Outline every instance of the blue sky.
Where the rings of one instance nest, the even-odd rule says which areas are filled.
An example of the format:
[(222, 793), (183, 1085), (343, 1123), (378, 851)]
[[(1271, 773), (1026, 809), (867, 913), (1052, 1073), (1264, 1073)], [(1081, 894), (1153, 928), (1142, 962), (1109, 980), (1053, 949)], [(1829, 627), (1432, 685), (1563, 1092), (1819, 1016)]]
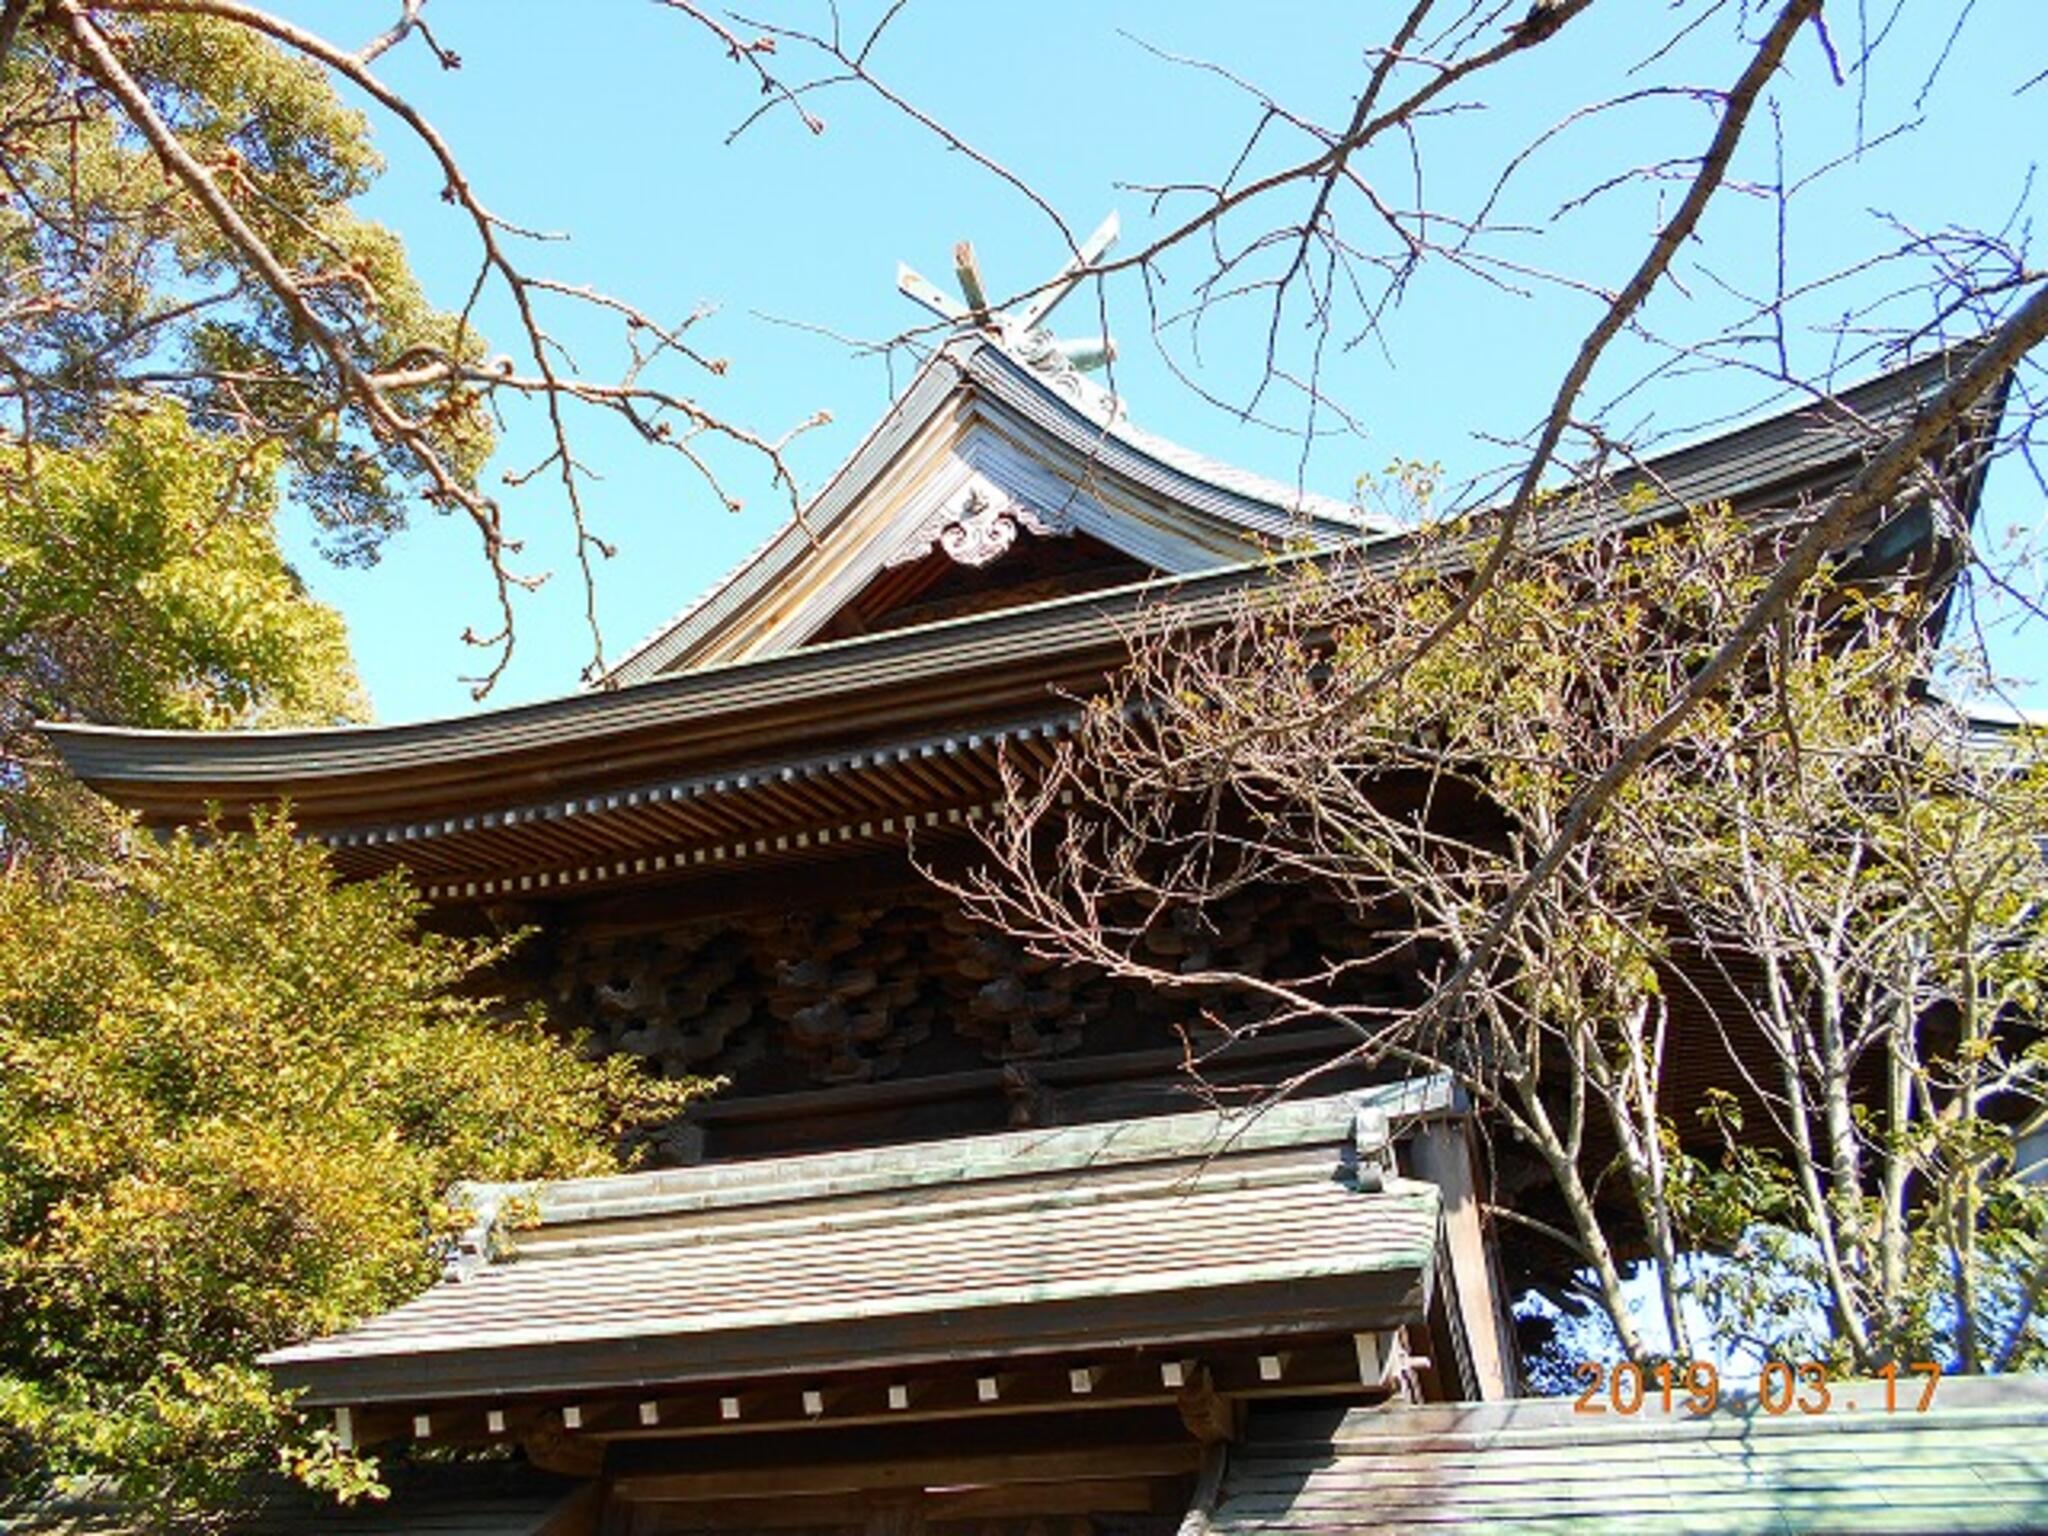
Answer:
[[(693, 382), (708, 407), (770, 435), (829, 410), (790, 456), (807, 490), (830, 474), (910, 375), (915, 361), (862, 356), (810, 328), (880, 339), (922, 318), (893, 288), (897, 260), (948, 279), (953, 241), (972, 238), (992, 288), (1016, 290), (1049, 275), (1066, 254), (1057, 230), (1022, 196), (857, 88), (817, 97), (822, 135), (781, 113), (724, 142), (759, 99), (753, 82), (684, 17), (649, 0), (435, 0), (426, 14), (466, 67), (448, 75), (409, 45), (380, 65), (450, 138), (482, 197), (504, 217), (571, 236), (525, 253), (534, 270), (617, 293), (669, 319), (717, 306), (693, 334), (731, 369)], [(1141, 187), (1217, 177), (1258, 121), (1258, 104), (1217, 77), (1159, 57), (1161, 51), (1219, 62), (1310, 117), (1339, 122), (1397, 8), (1386, 4), (911, 0), (872, 62), (891, 86), (1030, 181), (1080, 233), (1117, 208), (1129, 247), (1163, 225)], [(2032, 157), (2048, 139), (2048, 85), (2014, 94), (2048, 59), (2038, 0), (1977, 0), (1953, 49), (1954, 0), (1905, 0), (1865, 87), (1834, 85), (1818, 42), (1802, 38), (1776, 98), (1791, 179), (1832, 161), (1899, 121), (1918, 124), (1835, 171), (1792, 205), (1787, 282), (1796, 287), (1908, 228), (1998, 224), (2033, 212)], [(1443, 462), (1453, 480), (1500, 466), (1506, 451), (1484, 440), (1527, 430), (1598, 309), (1590, 296), (1551, 286), (1521, 297), (1445, 267), (1416, 282), (1379, 344), (1326, 350), (1322, 387), (1358, 427), (1304, 452), (1295, 435), (1239, 420), (1179, 381), (1150, 340), (1144, 293), (1126, 280), (1103, 295), (1122, 352), (1116, 381), (1137, 423), (1220, 456), (1339, 495), (1396, 458)], [(599, 571), (600, 614), (612, 658), (712, 582), (789, 515), (744, 454), (722, 459), (745, 508), (726, 512), (678, 461), (593, 418), (581, 435), (595, 525), (622, 553)], [(1475, 206), (1505, 154), (1597, 93), (1732, 77), (1744, 54), (1725, 6), (1665, 61), (1628, 73), (1686, 11), (1655, 0), (1604, 0), (1560, 37), (1474, 94), (1486, 107), (1432, 122), (1423, 157), (1426, 200), (1446, 209)], [(340, 571), (317, 558), (295, 524), (292, 548), (315, 591), (343, 608), (380, 720), (397, 721), (471, 710), (464, 627), (489, 625), (493, 608), (472, 533), (428, 512), (370, 570)], [(1553, 222), (1591, 178), (1704, 146), (1714, 121), (1698, 101), (1664, 94), (1573, 127), (1531, 161), (1500, 211), (1530, 228), (1496, 247), (1505, 255), (1610, 285), (1624, 277), (1679, 189), (1676, 173), (1634, 181)], [(537, 486), (508, 501), (527, 568), (554, 576), (519, 608), (519, 650), (490, 705), (570, 692), (591, 650), (559, 501)], [(1709, 336), (1738, 302), (1728, 290), (1773, 282), (1773, 201), (1735, 192), (1647, 317), (1666, 336)], [(401, 230), (431, 291), (453, 305), (474, 273), (462, 224), (392, 124), (377, 126), (392, 165), (369, 210)], [(1767, 403), (1764, 383), (1738, 368), (1670, 376), (1612, 406), (1610, 425), (1674, 433)], [(1247, 400), (1264, 331), (1251, 312), (1217, 317), (1196, 359), (1183, 332), (1168, 342), (1178, 365), (1227, 401)], [(1797, 361), (1822, 366), (1838, 346), (1826, 327), (1887, 289), (1883, 272), (1813, 296), (1787, 338)], [(2048, 507), (2017, 464), (1994, 476), (1986, 516), (2000, 526), (2039, 527)], [(305, 0), (286, 10), (342, 41), (360, 42), (392, 7)], [(616, 327), (565, 316), (558, 334), (595, 375), (616, 355)], [(1637, 344), (1596, 377), (1590, 403), (1607, 404), (1658, 356)], [(520, 469), (545, 451), (525, 415), (510, 419), (501, 464)], [(1997, 655), (2008, 672), (2047, 673), (2035, 635), (2007, 634)], [(1773, 180), (1773, 137), (1765, 123), (1737, 179)], [(1406, 150), (1360, 168), (1409, 196)], [(772, 18), (827, 25), (825, 5), (772, 0)], [(1059, 315), (1063, 332), (1090, 330), (1095, 304), (1077, 296)], [(1165, 303), (1184, 303), (1194, 264), (1169, 263)], [(1281, 387), (1261, 410), (1298, 427), (1300, 401)], [(1271, 134), (1253, 163), (1295, 156), (1304, 141)], [(1837, 50), (1854, 53), (1856, 8), (1838, 6)], [(484, 310), (496, 347), (512, 344), (501, 309)], [(845, 0), (850, 32), (880, 8)], [(1297, 360), (1308, 333), (1290, 322), (1282, 341)], [(785, 46), (777, 65), (800, 75), (809, 65)]]

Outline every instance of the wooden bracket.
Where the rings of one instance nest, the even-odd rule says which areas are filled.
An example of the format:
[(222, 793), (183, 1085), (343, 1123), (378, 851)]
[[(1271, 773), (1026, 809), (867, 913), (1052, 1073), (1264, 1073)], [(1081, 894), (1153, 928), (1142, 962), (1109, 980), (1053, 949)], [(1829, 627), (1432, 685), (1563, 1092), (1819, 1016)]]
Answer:
[(1236, 1406), (1233, 1400), (1218, 1391), (1207, 1368), (1198, 1364), (1188, 1373), (1176, 1399), (1176, 1407), (1189, 1433), (1206, 1446), (1235, 1440), (1238, 1431)]
[[(595, 1438), (575, 1433), (552, 1414), (536, 1414), (519, 1430), (518, 1441), (529, 1462), (542, 1470), (572, 1477), (596, 1477), (601, 1475), (605, 1458), (604, 1444)], [(560, 1418), (565, 1421), (572, 1410), (565, 1410)]]
[(1398, 1331), (1387, 1330), (1376, 1332), (1363, 1332), (1353, 1335), (1362, 1385), (1375, 1388), (1388, 1387), (1405, 1363), (1405, 1347)]

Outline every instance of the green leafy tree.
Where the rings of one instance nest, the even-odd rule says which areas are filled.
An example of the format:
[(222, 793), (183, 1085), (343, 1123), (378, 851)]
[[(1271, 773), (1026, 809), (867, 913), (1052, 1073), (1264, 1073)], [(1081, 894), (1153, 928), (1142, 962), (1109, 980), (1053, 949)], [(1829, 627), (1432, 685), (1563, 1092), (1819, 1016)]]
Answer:
[[(248, 445), (271, 444), (292, 464), (292, 486), (344, 558), (365, 558), (404, 518), (405, 501), (425, 461), (370, 429), (377, 402), (347, 388), (347, 376), (411, 354), (476, 358), (481, 342), (425, 301), (396, 237), (351, 209), (381, 167), (362, 114), (342, 103), (324, 72), (251, 29), (200, 15), (89, 16), (84, 9), (35, 8), (23, 17), (7, 62), (8, 197), (0, 205), (0, 266), (10, 273), (8, 301), (0, 306), (0, 351), (10, 362), (27, 441), (57, 445), (96, 440), (127, 401), (151, 397), (183, 401), (202, 428)], [(444, 376), (393, 393), (386, 405), (425, 422), (419, 445), (454, 483), (472, 482), (493, 442), (486, 421), (456, 379)], [(256, 249), (292, 280), (288, 288), (251, 279)], [(199, 181), (188, 185), (176, 172), (196, 166)]]
[[(283, 470), (286, 493), (311, 514), (333, 559), (365, 563), (421, 507), (468, 520), (496, 589), (497, 622), (472, 640), (489, 656), (481, 693), (510, 659), (514, 594), (545, 579), (515, 568), (521, 544), (485, 474), (506, 402), (534, 402), (546, 424), (537, 460), (505, 472), (502, 485), (552, 485), (566, 504), (583, 579), (611, 548), (587, 528), (571, 419), (594, 412), (621, 418), (646, 445), (675, 452), (723, 506), (738, 506), (714, 470), (718, 441), (765, 461), (795, 507), (795, 485), (776, 442), (729, 423), (685, 392), (682, 382), (723, 376), (726, 361), (699, 353), (686, 334), (701, 315), (670, 323), (585, 286), (526, 270), (520, 246), (537, 237), (487, 208), (446, 141), (411, 100), (376, 73), (378, 59), (409, 42), (446, 70), (461, 62), (428, 31), (416, 2), (393, 7), (397, 23), (362, 45), (341, 46), (279, 14), (233, 0), (0, 0), (0, 445), (21, 448), (15, 471), (31, 479), (50, 454), (95, 450), (136, 402), (177, 402), (195, 430), (241, 451), (245, 474)], [(382, 169), (368, 116), (342, 99), (345, 89), (377, 114), (390, 142), (430, 167), (475, 251), (476, 278), (454, 311), (437, 307), (417, 281), (399, 237), (354, 207)], [(616, 327), (617, 377), (585, 375), (549, 325), (575, 326), (579, 315)], [(490, 355), (473, 315), (489, 302), (506, 306), (519, 355)]]
[(18, 1476), (81, 1473), (111, 1477), (128, 1498), (156, 1511), (219, 1508), (236, 1480), (287, 1452), (300, 1474), (345, 1490), (365, 1486), (363, 1469), (328, 1444), (305, 1440), (252, 1358), (264, 1349), (342, 1326), (419, 1291), (433, 1276), (434, 1237), (461, 1223), (442, 1195), (458, 1178), (523, 1179), (608, 1171), (635, 1116), (672, 1114), (692, 1086), (651, 1083), (620, 1057), (592, 1064), (525, 1018), (505, 1018), (467, 985), (505, 946), (420, 934), (416, 899), (400, 881), (338, 885), (322, 856), (274, 818), (246, 836), (179, 836), (121, 866), (117, 880), (68, 883), (54, 895), (29, 879), (0, 879), (0, 1441)]
[(114, 415), (89, 446), (37, 449), (0, 440), (0, 822), (0, 864), (33, 863), (43, 870), (104, 862), (124, 825), (68, 779), (33, 726), (38, 717), (181, 728), (339, 723), (365, 714), (339, 614), (309, 598), (277, 547), (275, 450), (249, 457), (240, 446), (195, 430), (182, 407), (167, 403)]
[(1917, 696), (1913, 649), (1879, 643), (1894, 627), (1882, 607), (1779, 628), (1766, 642), (1758, 689), (1742, 691), (1661, 788), (1661, 803), (1624, 824), (1663, 858), (1682, 897), (1673, 926), (1733, 984), (1721, 1009), (1755, 1078), (1747, 1109), (1730, 1099), (1708, 1107), (1728, 1143), (1724, 1156), (1689, 1177), (1680, 1207), (1702, 1241), (1770, 1262), (1703, 1271), (1702, 1297), (1729, 1333), (1866, 1368), (1886, 1361), (1940, 1359), (1967, 1371), (2040, 1363), (2048, 1192), (2016, 1165), (2014, 1131), (2040, 1112), (2048, 1064), (2038, 1033), (2048, 966), (2048, 872), (2039, 841), (2048, 826), (2048, 758), (2031, 734), (1987, 744), (1955, 713)]

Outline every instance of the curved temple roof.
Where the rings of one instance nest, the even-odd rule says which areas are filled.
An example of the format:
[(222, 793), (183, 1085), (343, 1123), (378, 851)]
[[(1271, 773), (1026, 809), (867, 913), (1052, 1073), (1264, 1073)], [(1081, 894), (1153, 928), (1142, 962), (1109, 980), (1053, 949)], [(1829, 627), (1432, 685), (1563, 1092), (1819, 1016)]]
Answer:
[[(973, 816), (999, 797), (998, 749), (1036, 754), (1074, 719), (1073, 694), (1087, 692), (1123, 655), (1130, 626), (1159, 611), (1196, 625), (1226, 613), (1246, 587), (1272, 578), (1275, 562), (1257, 560), (826, 643), (768, 646), (757, 655), (656, 669), (688, 651), (687, 619), (668, 653), (642, 652), (644, 682), (527, 705), (417, 724), (284, 732), (186, 733), (50, 723), (47, 732), (80, 778), (158, 824), (200, 821), (215, 802), (229, 813), (288, 798), (303, 829), (332, 843), (344, 871), (361, 875), (404, 864), (441, 900), (650, 876), (677, 866), (836, 844), (900, 842), (904, 825)], [(1594, 528), (1656, 521), (1719, 499), (1761, 518), (1840, 484), (1859, 467), (1874, 432), (1913, 413), (1955, 364), (1944, 354), (1846, 392), (1827, 407), (1791, 412), (1653, 460), (1613, 483), (1610, 497), (1547, 524), (1545, 537), (1566, 541)], [(972, 399), (1027, 402), (1050, 422), (1074, 413), (995, 350), (969, 346), (945, 351), (928, 377), (970, 381)], [(721, 589), (737, 613), (787, 590), (755, 562)], [(1933, 530), (1909, 509), (1864, 536), (1864, 547), (1928, 544)], [(1370, 532), (1353, 547), (1368, 566), (1394, 564), (1411, 550), (1406, 534)], [(881, 560), (848, 520), (843, 551)], [(892, 511), (889, 537), (908, 538), (914, 527)], [(1175, 492), (1184, 511), (1200, 494), (1191, 481)], [(1103, 446), (1105, 476), (1122, 463)], [(703, 634), (732, 635), (703, 617)]]

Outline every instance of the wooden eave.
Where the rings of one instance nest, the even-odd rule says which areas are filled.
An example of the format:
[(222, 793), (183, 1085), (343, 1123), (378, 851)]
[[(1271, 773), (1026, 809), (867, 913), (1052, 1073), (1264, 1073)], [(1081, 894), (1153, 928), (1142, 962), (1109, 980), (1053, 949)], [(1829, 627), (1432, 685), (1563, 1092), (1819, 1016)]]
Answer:
[[(398, 726), (245, 733), (167, 732), (53, 723), (44, 727), (74, 773), (154, 825), (198, 823), (215, 804), (233, 821), (264, 804), (288, 800), (303, 830), (330, 843), (350, 875), (407, 866), (442, 900), (555, 891), (741, 857), (811, 857), (818, 848), (901, 843), (905, 827), (950, 824), (980, 815), (998, 794), (998, 754), (1042, 755), (1125, 652), (1129, 632), (1150, 617), (1196, 628), (1228, 617), (1245, 591), (1285, 573), (1289, 560), (1250, 562), (1168, 581), (1152, 581), (690, 670), (629, 686), (463, 717)], [(1875, 433), (1909, 416), (1955, 364), (1946, 354), (1845, 393), (1838, 406), (1787, 414), (1658, 459), (1614, 483), (1612, 498), (1551, 516), (1541, 536), (1563, 544), (1598, 529), (1655, 523), (1720, 499), (1764, 523), (1853, 475)], [(1410, 555), (1410, 537), (1396, 534), (1355, 546), (1360, 566), (1386, 569)], [(1854, 542), (1873, 546), (1914, 515), (1909, 507)], [(1961, 494), (1973, 507), (1982, 469), (1973, 466)], [(1925, 556), (1931, 530), (1910, 531)]]

